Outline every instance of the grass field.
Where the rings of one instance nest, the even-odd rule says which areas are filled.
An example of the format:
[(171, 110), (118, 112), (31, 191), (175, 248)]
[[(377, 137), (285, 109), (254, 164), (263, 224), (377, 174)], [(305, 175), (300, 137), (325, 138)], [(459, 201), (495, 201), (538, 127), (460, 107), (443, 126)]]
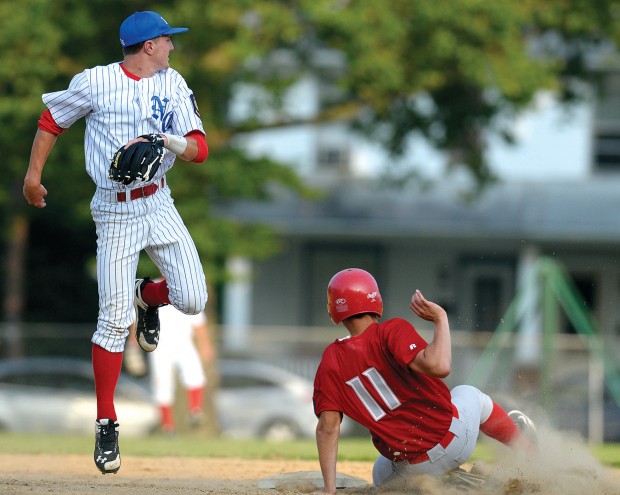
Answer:
[[(181, 435), (170, 437), (154, 435), (149, 437), (133, 438), (122, 438), (121, 445), (123, 455), (148, 456), (231, 457), (253, 459), (284, 459), (317, 460), (316, 446), (313, 439), (308, 439), (285, 442), (268, 442), (260, 440), (237, 440), (189, 435)], [(43, 454), (47, 453), (66, 454), (90, 454), (93, 447), (93, 438), (89, 436), (60, 436), (25, 434), (0, 433), (0, 453)], [(369, 438), (342, 438), (339, 447), (339, 459), (350, 461), (374, 461), (377, 454)], [(603, 465), (620, 468), (620, 444), (603, 444), (590, 447), (593, 454)], [(471, 460), (482, 460), (493, 462), (494, 449), (487, 442), (480, 442)]]

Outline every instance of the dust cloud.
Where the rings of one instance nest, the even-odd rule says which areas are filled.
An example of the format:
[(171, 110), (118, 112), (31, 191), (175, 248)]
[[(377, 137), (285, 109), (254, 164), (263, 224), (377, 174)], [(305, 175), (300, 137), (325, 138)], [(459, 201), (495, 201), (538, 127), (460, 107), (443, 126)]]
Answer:
[(585, 442), (580, 438), (567, 433), (538, 428), (539, 451), (535, 453), (519, 452), (497, 444), (497, 460), (491, 464), (478, 463), (463, 466), (472, 474), (483, 475), (487, 480), (477, 486), (475, 482), (484, 477), (478, 475), (470, 485), (463, 483), (457, 484), (453, 477), (436, 478), (428, 476), (419, 476), (398, 480), (376, 487), (353, 490), (343, 490), (343, 493), (366, 495), (376, 494), (385, 495), (402, 495), (403, 493), (421, 495), (460, 495), (467, 493), (478, 495), (620, 495), (620, 479), (602, 466), (591, 454)]

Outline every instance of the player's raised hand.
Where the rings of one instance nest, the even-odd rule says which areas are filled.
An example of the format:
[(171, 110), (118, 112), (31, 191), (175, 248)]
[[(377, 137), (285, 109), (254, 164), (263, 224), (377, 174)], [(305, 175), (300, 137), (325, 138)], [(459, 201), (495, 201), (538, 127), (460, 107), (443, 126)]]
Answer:
[(435, 303), (426, 299), (423, 295), (420, 290), (416, 290), (412, 297), (410, 307), (415, 314), (424, 320), (436, 322), (437, 320), (446, 316), (446, 312), (442, 307)]
[(29, 204), (39, 208), (44, 208), (46, 205), (45, 197), (47, 196), (47, 189), (43, 185), (39, 183), (35, 184), (30, 184), (25, 181), (23, 188), (23, 194)]

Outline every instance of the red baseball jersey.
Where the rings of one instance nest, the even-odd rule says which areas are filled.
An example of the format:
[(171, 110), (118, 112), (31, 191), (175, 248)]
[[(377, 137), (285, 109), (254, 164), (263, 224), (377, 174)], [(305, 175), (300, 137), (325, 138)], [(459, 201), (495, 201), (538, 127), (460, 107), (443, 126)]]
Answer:
[(450, 391), (442, 379), (414, 372), (407, 366), (428, 344), (408, 321), (397, 317), (381, 323), (372, 324), (361, 335), (342, 338), (329, 345), (324, 352), (315, 377), (313, 401), (316, 415), (328, 410), (340, 411), (370, 430), (374, 445), (383, 456), (394, 461), (408, 461), (436, 446), (447, 432), (453, 416)]

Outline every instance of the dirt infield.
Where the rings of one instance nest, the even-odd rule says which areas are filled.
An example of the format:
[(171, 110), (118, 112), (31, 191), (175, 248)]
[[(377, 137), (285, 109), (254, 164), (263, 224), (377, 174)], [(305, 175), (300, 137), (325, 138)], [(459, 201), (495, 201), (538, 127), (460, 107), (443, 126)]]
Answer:
[[(175, 457), (151, 458), (124, 456), (121, 469), (117, 475), (101, 475), (96, 470), (90, 456), (11, 455), (1, 454), (0, 459), (0, 494), (86, 494), (125, 495), (129, 493), (137, 495), (210, 494), (235, 495), (246, 495), (278, 493), (297, 493), (301, 490), (308, 492), (311, 488), (300, 486), (293, 490), (280, 491), (257, 488), (257, 480), (287, 472), (318, 471), (318, 463), (311, 461), (276, 461), (211, 458), (181, 458)], [(343, 462), (340, 469), (348, 474), (368, 480), (373, 463), (353, 462)]]
[[(53, 456), (49, 455), (0, 454), (0, 494), (42, 494), (169, 495), (211, 494), (216, 495), (294, 495), (313, 492), (315, 488), (310, 481), (295, 478), (273, 488), (258, 488), (258, 481), (288, 473), (317, 473), (319, 469), (318, 461), (274, 460), (253, 460), (229, 458), (146, 457), (123, 456), (121, 471), (115, 475), (102, 475), (97, 472), (90, 455)], [(444, 484), (438, 478), (420, 477), (393, 485), (375, 488), (371, 484), (372, 462), (338, 462), (338, 472), (368, 482), (364, 487), (338, 489), (338, 494), (373, 495), (454, 495), (466, 493), (478, 495), (620, 495), (620, 470), (605, 469), (591, 454), (582, 441), (558, 432), (543, 432), (539, 430), (539, 452), (535, 454), (518, 453), (502, 446), (496, 462), (487, 466), (477, 466), (488, 478), (485, 484), (469, 491)]]
[[(202, 494), (225, 495), (293, 495), (312, 492), (313, 488), (308, 482), (271, 489), (261, 489), (257, 487), (258, 480), (284, 473), (319, 470), (316, 461), (278, 461), (211, 458), (188, 458), (170, 457), (162, 458), (124, 457), (122, 469), (117, 475), (99, 475), (89, 456), (12, 455), (1, 454), (0, 459), (0, 494), (27, 494), (36, 495), (63, 494), (148, 495)], [(620, 495), (620, 471), (607, 471), (595, 473), (588, 466), (567, 471), (560, 477), (548, 472), (547, 480), (527, 478), (520, 467), (513, 473), (498, 466), (505, 473), (494, 477), (494, 484), (471, 492), (480, 495), (512, 495), (541, 494), (582, 495), (589, 492), (598, 495)], [(376, 494), (416, 493), (422, 495), (443, 495), (466, 493), (461, 489), (441, 486), (434, 480), (421, 478), (413, 491), (411, 485), (380, 490), (370, 487), (340, 489), (338, 493), (367, 495)], [(370, 482), (372, 462), (341, 462), (338, 471)]]

